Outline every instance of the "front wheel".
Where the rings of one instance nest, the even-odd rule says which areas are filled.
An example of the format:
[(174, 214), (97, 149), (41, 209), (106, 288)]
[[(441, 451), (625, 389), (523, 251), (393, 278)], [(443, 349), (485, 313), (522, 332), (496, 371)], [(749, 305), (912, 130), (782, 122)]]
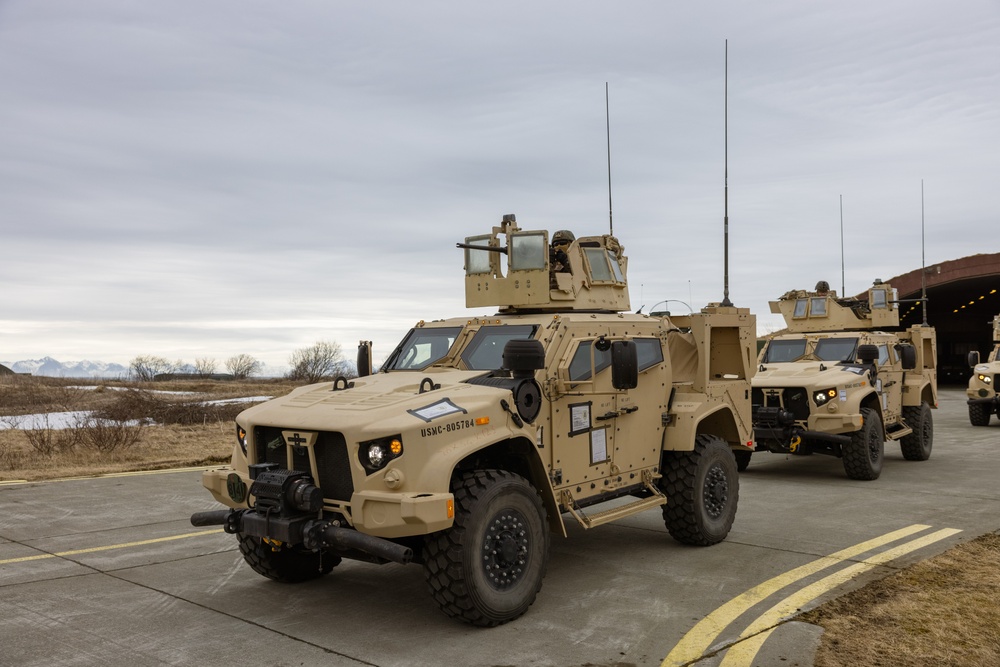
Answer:
[(859, 480), (874, 480), (879, 477), (883, 466), (884, 450), (884, 437), (881, 420), (878, 413), (874, 409), (863, 408), (861, 412), (863, 420), (862, 427), (851, 435), (851, 442), (843, 447), (843, 465), (848, 478)]
[(258, 537), (237, 533), (240, 551), (248, 565), (256, 572), (270, 579), (284, 583), (297, 583), (320, 577), (328, 573), (341, 562), (341, 557), (330, 554), (307, 550), (301, 547), (290, 547), (284, 544), (272, 545)]
[(432, 596), (447, 616), (478, 626), (491, 627), (505, 623), (522, 615), (534, 601), (545, 573), (549, 551), (549, 538), (544, 507), (538, 494), (528, 481), (517, 475), (503, 470), (481, 470), (462, 474), (454, 480), (452, 489), (455, 497), (455, 520), (452, 528), (427, 536), (424, 547), (424, 571)]
[(930, 407), (927, 402), (922, 402), (920, 406), (908, 406), (903, 408), (903, 417), (906, 423), (912, 428), (913, 432), (900, 440), (901, 452), (906, 460), (919, 461), (928, 460), (931, 454), (933, 439), (933, 421)]
[(988, 426), (989, 424), (991, 412), (989, 404), (977, 403), (968, 403), (970, 423), (974, 426)]
[(668, 499), (662, 510), (666, 529), (674, 539), (685, 544), (706, 546), (720, 542), (728, 535), (736, 514), (739, 492), (739, 478), (736, 459), (727, 443), (717, 436), (703, 434), (696, 437), (694, 450), (689, 452), (670, 451), (665, 453), (662, 474), (659, 484)]

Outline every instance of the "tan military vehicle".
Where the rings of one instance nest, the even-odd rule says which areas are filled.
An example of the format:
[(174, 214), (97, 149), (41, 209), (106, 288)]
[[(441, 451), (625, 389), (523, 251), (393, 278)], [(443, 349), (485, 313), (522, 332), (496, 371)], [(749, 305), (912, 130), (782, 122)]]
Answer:
[(993, 319), (993, 337), (994, 347), (985, 362), (981, 361), (979, 351), (972, 351), (969, 355), (969, 363), (973, 370), (967, 390), (969, 417), (971, 424), (975, 426), (988, 426), (992, 414), (1000, 414), (1000, 396), (997, 392), (997, 383), (1000, 379), (1000, 314)]
[[(493, 626), (521, 616), (533, 602), (545, 574), (551, 534), (567, 536), (567, 522), (589, 528), (658, 507), (670, 534), (683, 544), (710, 545), (726, 538), (737, 510), (739, 479), (732, 450), (747, 451), (752, 443), (750, 380), (755, 367), (755, 318), (746, 309), (710, 305), (698, 313), (676, 317), (628, 313), (627, 258), (613, 235), (579, 237), (558, 231), (551, 249), (547, 231), (522, 231), (511, 214), (489, 234), (468, 238), (464, 244), (467, 307), (500, 307), (494, 315), (417, 322), (375, 374), (308, 386), (239, 414), (231, 466), (205, 472), (202, 483), (228, 509), (194, 514), (193, 525), (222, 525), (237, 538), (248, 565), (265, 577), (289, 583), (328, 574), (344, 557), (375, 562), (421, 562), (433, 597), (447, 615), (475, 625)], [(358, 364), (363, 374), (369, 366), (369, 349), (363, 344)]]
[[(882, 328), (899, 328), (896, 294), (889, 284), (878, 281), (868, 290), (868, 299), (840, 298), (822, 281), (814, 292), (792, 291), (770, 303), (772, 312), (783, 315), (787, 329), (771, 337), (759, 354), (760, 367), (752, 381), (754, 425), (757, 450), (789, 454), (828, 454), (842, 458), (845, 473), (852, 479), (873, 480), (881, 475), (885, 439), (898, 441), (905, 460), (927, 460), (931, 453), (933, 437), (932, 408), (937, 408), (936, 339), (934, 328), (917, 324), (904, 331), (886, 332)], [(741, 471), (750, 463), (750, 453), (736, 452)]]

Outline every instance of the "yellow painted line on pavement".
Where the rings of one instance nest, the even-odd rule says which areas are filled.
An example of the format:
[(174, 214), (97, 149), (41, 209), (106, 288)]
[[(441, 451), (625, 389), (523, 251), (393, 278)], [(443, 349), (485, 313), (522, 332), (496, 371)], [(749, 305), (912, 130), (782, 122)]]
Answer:
[(0, 565), (47, 559), (51, 558), (64, 557), (110, 550), (134, 547), (188, 538), (215, 534), (224, 532), (222, 528), (212, 530), (189, 533), (134, 542), (67, 551), (55, 553), (0, 560)]
[(138, 476), (199, 471), (212, 470), (226, 466), (221, 463), (216, 465), (162, 469), (152, 470), (109, 473), (50, 479), (31, 480), (8, 480), (0, 481), (0, 486), (8, 485), (29, 484), (38, 484), (71, 481), (87, 480), (122, 477)]
[(800, 609), (803, 605), (832, 590), (866, 571), (961, 532), (961, 530), (948, 528), (933, 533), (872, 556), (836, 572), (803, 588), (782, 600), (762, 614), (741, 633), (739, 643), (730, 648), (719, 667), (741, 667), (751, 665), (761, 646), (781, 620), (790, 616)]
[(858, 555), (930, 528), (928, 525), (914, 524), (844, 549), (793, 569), (766, 581), (750, 589), (721, 606), (697, 623), (674, 647), (663, 661), (660, 667), (678, 667), (698, 659), (722, 631), (739, 616), (780, 589), (821, 570), (841, 563)]

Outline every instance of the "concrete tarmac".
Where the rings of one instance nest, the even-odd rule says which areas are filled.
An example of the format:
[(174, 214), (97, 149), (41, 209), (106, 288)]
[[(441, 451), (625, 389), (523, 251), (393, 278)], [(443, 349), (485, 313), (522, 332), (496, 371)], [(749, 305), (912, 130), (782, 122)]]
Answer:
[(24, 666), (309, 665), (401, 667), (450, 666), (625, 667), (643, 665), (811, 665), (821, 629), (794, 621), (797, 613), (964, 541), (1000, 529), (1000, 423), (971, 427), (962, 389), (941, 389), (930, 461), (905, 462), (896, 443), (887, 442), (882, 478), (866, 483), (847, 479), (840, 460), (831, 457), (757, 454), (741, 478), (739, 511), (728, 540), (706, 549), (679, 545), (667, 535), (658, 509), (588, 531), (571, 524), (569, 538), (553, 537), (548, 572), (538, 599), (525, 616), (495, 629), (468, 628), (443, 616), (429, 596), (420, 565), (375, 565), (345, 560), (330, 576), (306, 584), (282, 585), (258, 576), (243, 562), (234, 538), (216, 529), (193, 528), (188, 521), (192, 512), (219, 508), (200, 484), (200, 471), (189, 470), (47, 482), (0, 484), (0, 664)]

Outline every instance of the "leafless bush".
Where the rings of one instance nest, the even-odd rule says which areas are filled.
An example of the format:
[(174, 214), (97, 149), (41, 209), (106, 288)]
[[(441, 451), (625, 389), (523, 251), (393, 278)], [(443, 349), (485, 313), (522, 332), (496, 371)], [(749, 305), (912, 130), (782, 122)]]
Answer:
[(218, 404), (199, 401), (180, 401), (165, 399), (146, 391), (131, 389), (120, 393), (112, 404), (96, 412), (94, 416), (105, 420), (153, 422), (160, 424), (174, 424), (189, 425), (210, 423), (220, 421), (230, 421), (247, 406), (242, 403), (232, 403)]
[(155, 396), (150, 392), (139, 389), (128, 388), (123, 391), (117, 392), (113, 400), (107, 405), (98, 410), (93, 414), (97, 418), (108, 420), (128, 421), (133, 420), (155, 419), (152, 413), (157, 412), (166, 401)]
[(213, 358), (199, 358), (195, 360), (194, 367), (195, 374), (202, 377), (208, 377), (215, 373), (217, 368), (217, 361)]
[(226, 362), (226, 367), (236, 380), (240, 380), (248, 378), (260, 372), (261, 368), (261, 363), (253, 357), (247, 354), (240, 354), (229, 358)]
[(149, 382), (153, 380), (156, 375), (164, 374), (173, 372), (177, 366), (165, 358), (151, 355), (141, 355), (132, 359), (130, 363), (130, 373), (133, 379), (140, 382)]
[(109, 453), (130, 448), (141, 440), (144, 427), (144, 421), (131, 420), (103, 419), (91, 416), (84, 418), (74, 430), (77, 433), (81, 446), (104, 453)]
[(170, 404), (156, 414), (155, 422), (165, 424), (194, 425), (233, 420), (237, 414), (246, 408), (246, 404), (208, 404), (197, 402), (180, 403)]
[(24, 453), (14, 446), (13, 443), (7, 440), (2, 440), (0, 443), (0, 469), (15, 470), (21, 467), (24, 463), (25, 457)]
[(291, 369), (288, 375), (290, 379), (314, 383), (341, 374), (345, 369), (345, 362), (340, 344), (335, 342), (319, 341), (310, 347), (297, 350), (291, 355), (289, 362)]
[[(72, 452), (80, 441), (80, 436), (76, 428), (55, 428), (51, 423), (47, 414), (37, 421), (30, 425), (35, 428), (22, 429), (23, 433), (33, 451), (46, 458), (52, 458), (56, 453)], [(12, 424), (12, 428), (18, 426), (19, 424)]]

